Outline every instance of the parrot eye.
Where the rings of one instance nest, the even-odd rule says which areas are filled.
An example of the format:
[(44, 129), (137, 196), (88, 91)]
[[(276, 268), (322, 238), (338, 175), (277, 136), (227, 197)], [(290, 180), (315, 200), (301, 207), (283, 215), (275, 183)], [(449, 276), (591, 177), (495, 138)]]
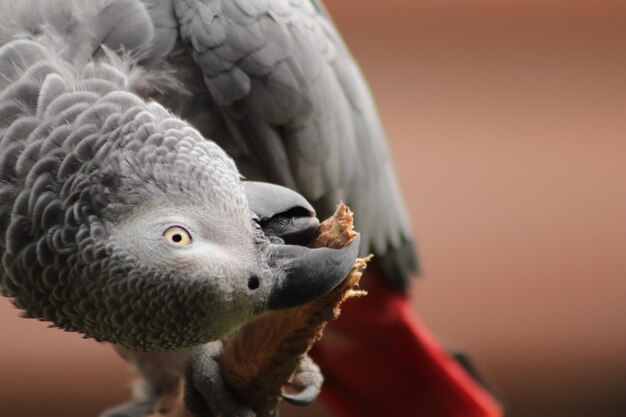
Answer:
[(168, 243), (173, 246), (178, 247), (183, 247), (187, 246), (191, 244), (192, 240), (191, 236), (188, 231), (183, 228), (179, 226), (171, 226), (164, 232), (163, 236)]

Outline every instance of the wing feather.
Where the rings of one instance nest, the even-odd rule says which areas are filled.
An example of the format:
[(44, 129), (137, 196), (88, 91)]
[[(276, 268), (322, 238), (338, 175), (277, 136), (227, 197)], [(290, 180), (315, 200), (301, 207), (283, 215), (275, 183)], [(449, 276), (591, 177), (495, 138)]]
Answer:
[[(234, 156), (246, 176), (277, 182), (296, 189), (314, 204), (320, 216), (329, 215), (340, 200), (347, 202), (356, 212), (357, 227), (362, 234), (363, 252), (374, 251), (398, 288), (407, 288), (410, 273), (418, 269), (410, 224), (395, 176), (384, 133), (368, 88), (358, 68), (321, 4), (310, 0), (174, 0), (173, 12), (179, 24), (178, 52), (171, 55), (170, 63), (188, 74), (184, 82), (193, 97), (186, 105), (167, 97), (161, 99), (177, 103), (176, 111), (200, 128), (204, 135), (217, 141), (226, 149), (236, 148)], [(204, 119), (214, 120), (219, 115), (225, 123), (206, 123)], [(198, 87), (198, 80), (203, 80), (205, 88)], [(191, 59), (179, 58), (187, 52)], [(196, 73), (188, 67), (195, 65)]]

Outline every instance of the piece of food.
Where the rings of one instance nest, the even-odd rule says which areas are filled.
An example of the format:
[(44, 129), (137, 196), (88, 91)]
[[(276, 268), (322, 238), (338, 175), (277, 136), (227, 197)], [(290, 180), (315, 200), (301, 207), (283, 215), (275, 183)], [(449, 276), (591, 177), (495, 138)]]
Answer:
[[(326, 324), (339, 316), (342, 303), (349, 298), (364, 296), (366, 292), (358, 289), (358, 284), (369, 257), (362, 259), (357, 259), (351, 271), (341, 284), (323, 297), (302, 306), (270, 312), (244, 326), (226, 340), (219, 361), (223, 377), (231, 389), (255, 411), (258, 417), (270, 417), (280, 400), (281, 389), (287, 384), (305, 355), (322, 336)], [(333, 215), (320, 225), (320, 233), (310, 247), (340, 248), (346, 246), (357, 234), (353, 229), (353, 215), (347, 206), (341, 204)], [(179, 387), (177, 391), (162, 395), (153, 412), (147, 417), (193, 417), (183, 405), (183, 388)]]
[[(225, 342), (224, 349), (219, 360), (223, 377), (234, 391), (254, 409), (259, 417), (271, 416), (280, 398), (281, 387), (289, 380), (304, 356), (321, 337), (326, 324), (339, 316), (341, 304), (349, 298), (366, 295), (364, 291), (358, 289), (358, 284), (369, 257), (365, 259), (357, 259), (350, 273), (342, 283), (328, 294), (308, 304), (284, 310), (279, 310), (266, 314), (244, 326)], [(320, 233), (311, 246), (318, 247), (341, 248), (348, 244), (357, 234), (353, 229), (353, 216), (348, 207), (341, 203), (332, 217), (324, 221), (320, 226)]]

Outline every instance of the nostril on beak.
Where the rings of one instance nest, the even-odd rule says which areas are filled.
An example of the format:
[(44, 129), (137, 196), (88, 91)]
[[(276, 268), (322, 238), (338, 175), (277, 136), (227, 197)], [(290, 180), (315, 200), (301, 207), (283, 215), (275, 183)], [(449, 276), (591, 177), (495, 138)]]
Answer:
[(250, 290), (254, 290), (258, 289), (260, 285), (260, 281), (258, 277), (254, 275), (252, 275), (248, 280), (248, 287)]

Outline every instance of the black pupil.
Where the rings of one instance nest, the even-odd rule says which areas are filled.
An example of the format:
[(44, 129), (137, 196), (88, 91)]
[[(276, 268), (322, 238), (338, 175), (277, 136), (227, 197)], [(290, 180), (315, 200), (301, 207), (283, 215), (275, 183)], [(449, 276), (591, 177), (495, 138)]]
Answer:
[(178, 243), (182, 241), (182, 239), (183, 239), (181, 234), (174, 234), (172, 237), (172, 241), (176, 243)]

